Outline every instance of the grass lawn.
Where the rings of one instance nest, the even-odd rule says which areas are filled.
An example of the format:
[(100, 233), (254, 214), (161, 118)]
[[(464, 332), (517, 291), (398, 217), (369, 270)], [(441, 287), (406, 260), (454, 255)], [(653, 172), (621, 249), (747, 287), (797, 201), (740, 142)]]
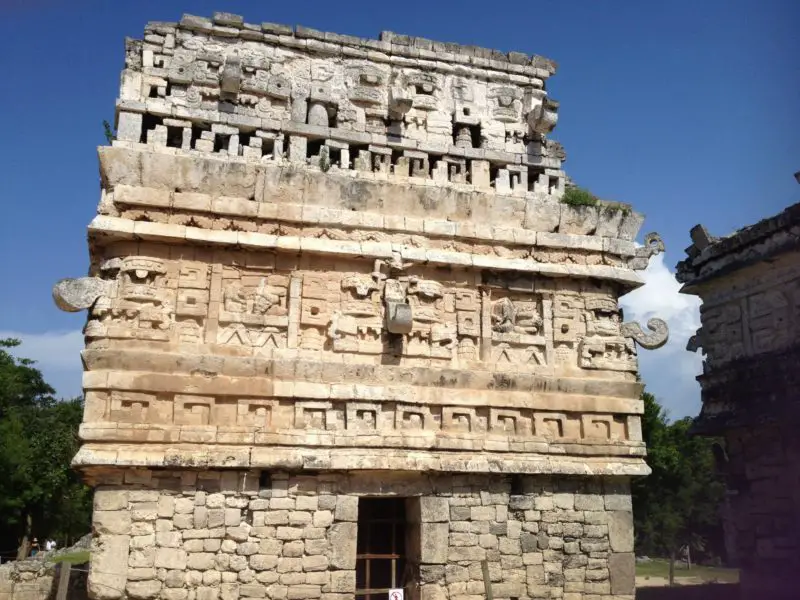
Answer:
[[(675, 567), (675, 579), (679, 580), (688, 578), (706, 583), (718, 582), (723, 583), (738, 583), (739, 573), (737, 569), (693, 565), (691, 569), (687, 569), (686, 563), (676, 562)], [(644, 578), (654, 577), (668, 579), (669, 575), (669, 561), (660, 559), (654, 559), (649, 563), (636, 563), (636, 576)]]
[(81, 564), (89, 562), (90, 558), (90, 551), (81, 551), (77, 552), (66, 553), (53, 558), (53, 562), (58, 563), (63, 562), (73, 564)]

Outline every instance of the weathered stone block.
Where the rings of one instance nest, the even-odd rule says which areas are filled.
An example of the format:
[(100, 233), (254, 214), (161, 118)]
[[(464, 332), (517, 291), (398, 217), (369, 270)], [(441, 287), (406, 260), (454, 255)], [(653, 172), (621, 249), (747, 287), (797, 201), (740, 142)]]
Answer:
[(243, 584), (239, 586), (239, 596), (243, 598), (266, 598), (266, 589), (263, 585), (255, 584)]
[(340, 569), (355, 569), (356, 553), (357, 527), (355, 523), (349, 522), (343, 522), (341, 523), (335, 523), (328, 529), (328, 539), (331, 545), (330, 563), (332, 567)]
[(128, 563), (130, 567), (136, 567), (140, 568), (145, 567), (153, 567), (156, 552), (156, 548), (144, 548), (146, 549), (135, 550), (131, 549), (128, 555)]
[(102, 487), (95, 489), (93, 500), (94, 511), (116, 511), (128, 508), (128, 491), (124, 489), (117, 489)]
[(420, 600), (447, 600), (448, 596), (444, 587), (440, 585), (432, 584), (421, 585), (420, 592)]
[(215, 562), (215, 556), (211, 553), (200, 552), (198, 553), (194, 553), (188, 554), (187, 563), (188, 568), (202, 571), (214, 568)]
[(627, 511), (609, 511), (608, 534), (609, 544), (612, 552), (633, 552), (634, 537), (633, 520), (633, 516), (631, 512)]
[(131, 513), (126, 510), (117, 510), (113, 511), (95, 510), (93, 514), (93, 527), (96, 534), (103, 535), (129, 535), (131, 532)]
[(334, 517), (336, 521), (349, 521), (353, 522), (358, 520), (358, 497), (354, 496), (338, 496), (334, 513)]
[(208, 587), (202, 586), (197, 588), (196, 593), (196, 600), (218, 600), (219, 596), (219, 588), (215, 587)]
[(355, 591), (356, 586), (355, 571), (331, 571), (330, 591), (334, 593), (351, 594)]
[(635, 586), (635, 557), (633, 553), (612, 553), (609, 558), (608, 564), (611, 589), (611, 593), (620, 595), (633, 594)]
[(443, 498), (431, 496), (424, 496), (419, 498), (420, 514), (420, 518), (422, 522), (448, 522), (450, 518), (450, 507), (447, 498)]
[(94, 540), (92, 548), (92, 567), (88, 580), (88, 590), (96, 599), (105, 600), (121, 598), (125, 590), (127, 578), (129, 545), (130, 536), (118, 535), (106, 535)]
[(447, 523), (434, 523), (424, 522), (419, 524), (420, 532), (420, 559), (422, 563), (441, 564), (445, 564), (447, 561), (449, 530)]
[(149, 581), (130, 581), (126, 584), (125, 591), (128, 597), (137, 600), (145, 600), (157, 597), (161, 591), (162, 583), (156, 580), (151, 580)]

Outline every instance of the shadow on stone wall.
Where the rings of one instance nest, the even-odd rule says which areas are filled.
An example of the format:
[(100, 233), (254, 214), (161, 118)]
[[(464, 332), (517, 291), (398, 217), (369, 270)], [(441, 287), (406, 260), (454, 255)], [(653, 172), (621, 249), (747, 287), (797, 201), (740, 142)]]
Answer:
[(701, 584), (697, 585), (684, 585), (673, 587), (660, 587), (638, 588), (636, 594), (636, 600), (734, 600), (739, 597), (739, 584)]

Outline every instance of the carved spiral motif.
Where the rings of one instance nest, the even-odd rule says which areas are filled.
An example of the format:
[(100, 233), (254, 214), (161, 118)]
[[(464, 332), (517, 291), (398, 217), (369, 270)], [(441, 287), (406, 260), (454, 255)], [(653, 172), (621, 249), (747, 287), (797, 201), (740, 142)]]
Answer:
[(642, 328), (639, 323), (635, 322), (624, 323), (621, 327), (621, 332), (623, 336), (633, 339), (637, 344), (646, 349), (657, 349), (665, 345), (669, 338), (668, 324), (662, 319), (658, 318), (652, 318), (647, 321), (647, 328), (653, 333), (646, 333)]

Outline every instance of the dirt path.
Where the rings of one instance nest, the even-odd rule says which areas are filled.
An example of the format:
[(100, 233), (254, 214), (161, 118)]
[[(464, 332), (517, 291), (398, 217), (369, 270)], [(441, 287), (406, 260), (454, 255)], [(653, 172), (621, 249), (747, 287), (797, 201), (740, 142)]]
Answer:
[[(643, 577), (645, 576), (636, 576), (636, 588), (647, 587), (661, 587), (668, 586), (669, 582), (668, 578), (655, 576)], [(676, 585), (696, 585), (706, 583), (702, 578), (694, 577), (676, 577)]]

